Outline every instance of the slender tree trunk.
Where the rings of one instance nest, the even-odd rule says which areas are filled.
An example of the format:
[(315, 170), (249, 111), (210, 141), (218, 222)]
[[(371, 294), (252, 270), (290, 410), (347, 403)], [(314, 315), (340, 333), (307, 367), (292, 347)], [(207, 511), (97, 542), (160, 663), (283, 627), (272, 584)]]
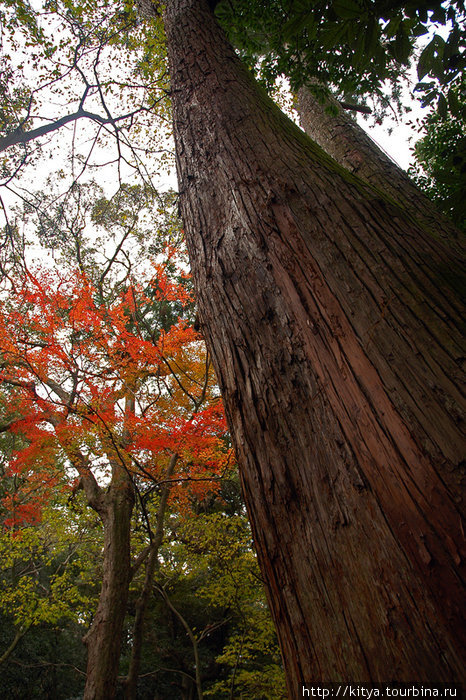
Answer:
[(435, 205), (424, 195), (403, 170), (384, 153), (370, 137), (330, 95), (324, 104), (307, 88), (303, 87), (298, 92), (297, 106), (301, 125), (309, 136), (342, 166), (362, 179), (391, 197), (403, 207), (434, 235), (439, 236), (464, 252), (464, 238), (452, 222), (436, 209)]
[[(147, 558), (143, 589), (137, 602), (135, 619), (133, 627), (133, 644), (126, 684), (126, 694), (127, 700), (135, 700), (137, 696), (137, 685), (140, 667), (145, 615), (149, 599), (153, 591), (154, 575), (158, 561), (158, 553), (163, 540), (164, 532), (164, 523), (170, 489), (170, 485), (166, 484), (163, 488), (158, 509), (156, 529)], [(164, 478), (169, 480), (173, 473), (178, 458), (178, 454), (173, 454), (171, 458)]]
[(0, 657), (0, 665), (6, 662), (14, 651), (23, 637), (25, 636), (32, 625), (33, 622), (21, 625), (16, 631), (15, 635), (12, 641), (5, 651)]
[(137, 697), (137, 687), (140, 669), (141, 656), (143, 640), (144, 623), (147, 606), (152, 590), (160, 543), (151, 542), (149, 551), (145, 567), (145, 574), (143, 588), (139, 597), (136, 603), (136, 613), (133, 627), (132, 640), (132, 650), (129, 668), (126, 680), (126, 696), (127, 700), (135, 700)]
[(260, 563), (285, 662), (290, 696), (296, 698), (300, 681), (450, 681), (465, 678), (464, 569), (465, 542), (461, 523), (463, 450), (460, 383), (463, 309), (458, 299), (461, 269), (449, 249), (426, 234), (406, 211), (341, 168), (290, 122), (256, 85), (225, 40), (204, 0), (170, 0), (164, 15), (169, 51), (181, 209), (197, 292), (201, 324), (213, 358), (237, 452), (244, 491)]
[(103, 575), (102, 586), (96, 613), (90, 629), (84, 640), (88, 649), (87, 677), (84, 695), (84, 700), (111, 700), (115, 697), (123, 626), (126, 610), (130, 577), (130, 545), (131, 517), (134, 504), (134, 494), (131, 481), (122, 467), (115, 465), (111, 488), (99, 497), (99, 504), (94, 505), (102, 520), (104, 529)]
[(178, 619), (184, 628), (192, 644), (195, 670), (195, 681), (198, 700), (203, 700), (204, 697), (202, 687), (202, 678), (198, 642), (193, 631), (183, 616), (170, 600), (165, 590), (161, 587), (157, 587), (157, 589), (164, 600), (168, 607)]

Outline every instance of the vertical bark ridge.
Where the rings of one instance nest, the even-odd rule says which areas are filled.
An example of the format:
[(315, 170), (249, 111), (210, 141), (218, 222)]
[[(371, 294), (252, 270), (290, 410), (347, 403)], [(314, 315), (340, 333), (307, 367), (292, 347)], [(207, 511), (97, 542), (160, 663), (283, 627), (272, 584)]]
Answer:
[(239, 459), (242, 482), (260, 562), (285, 659), (291, 696), (300, 680), (451, 680), (464, 674), (464, 585), (461, 561), (466, 553), (460, 519), (462, 507), (459, 483), (462, 437), (460, 418), (462, 396), (458, 389), (462, 315), (455, 296), (461, 268), (447, 247), (434, 241), (400, 208), (338, 166), (272, 105), (243, 69), (202, 0), (170, 0), (166, 12), (181, 206), (203, 328), (213, 357)]
[(297, 106), (301, 125), (308, 135), (339, 163), (365, 181), (386, 192), (398, 202), (414, 213), (420, 222), (427, 226), (428, 230), (442, 237), (449, 245), (453, 245), (464, 254), (464, 238), (455, 226), (444, 215), (437, 211), (432, 202), (420, 191), (403, 170), (392, 161), (351, 117), (341, 107), (330, 95), (323, 102), (316, 97), (308, 87), (303, 87), (298, 92)]

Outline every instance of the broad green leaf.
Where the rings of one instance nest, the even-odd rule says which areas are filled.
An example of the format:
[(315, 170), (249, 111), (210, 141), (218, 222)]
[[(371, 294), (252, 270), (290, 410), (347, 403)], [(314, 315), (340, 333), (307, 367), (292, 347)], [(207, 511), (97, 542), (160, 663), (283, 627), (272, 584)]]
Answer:
[(438, 112), (441, 117), (444, 118), (446, 117), (448, 109), (447, 101), (444, 95), (440, 94), (438, 98), (437, 107)]
[(335, 0), (332, 6), (336, 14), (340, 17), (344, 19), (357, 19), (361, 17), (363, 10), (362, 6), (355, 0)]

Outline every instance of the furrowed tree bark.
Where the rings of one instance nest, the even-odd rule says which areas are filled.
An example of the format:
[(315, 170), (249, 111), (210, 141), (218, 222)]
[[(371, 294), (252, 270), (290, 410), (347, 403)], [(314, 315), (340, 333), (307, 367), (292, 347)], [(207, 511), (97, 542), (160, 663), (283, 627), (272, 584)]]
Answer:
[[(440, 236), (464, 254), (464, 237), (450, 220), (438, 211), (433, 203), (424, 195), (403, 170), (384, 153), (370, 137), (332, 97), (328, 96), (327, 102), (323, 103), (305, 86), (298, 91), (297, 107), (301, 126), (310, 137), (341, 165), (368, 183), (381, 190), (402, 206), (434, 235)], [(334, 112), (328, 111), (331, 106)]]
[(110, 700), (115, 697), (123, 626), (126, 610), (130, 578), (130, 545), (131, 517), (134, 504), (134, 494), (131, 481), (121, 465), (113, 465), (113, 473), (112, 483), (107, 492), (100, 495), (100, 504), (95, 508), (102, 519), (104, 530), (103, 574), (102, 585), (97, 610), (90, 628), (84, 640), (88, 650), (87, 673), (84, 700)]
[(297, 697), (301, 681), (449, 681), (464, 679), (464, 536), (461, 523), (463, 463), (460, 383), (464, 310), (459, 300), (461, 269), (454, 254), (419, 226), (409, 212), (341, 168), (282, 114), (253, 81), (224, 38), (204, 0), (169, 0), (165, 13), (170, 67), (181, 209), (198, 297), (200, 321), (214, 362), (236, 448), (244, 491), (261, 567), (284, 658), (290, 697)]
[[(104, 532), (103, 571), (102, 585), (97, 608), (91, 627), (83, 640), (88, 650), (86, 681), (83, 700), (113, 700), (116, 694), (124, 619), (125, 619), (131, 574), (131, 520), (135, 499), (134, 486), (123, 456), (113, 435), (109, 433), (105, 450), (111, 470), (111, 478), (110, 485), (106, 491), (100, 490), (98, 497), (87, 501), (101, 517)], [(122, 447), (132, 441), (127, 421), (135, 415), (135, 386), (128, 385), (125, 397), (125, 425), (123, 429), (120, 443)]]
[(103, 574), (102, 586), (96, 613), (89, 631), (84, 639), (88, 652), (87, 673), (84, 700), (110, 700), (115, 697), (123, 626), (126, 610), (130, 578), (130, 547), (131, 517), (134, 504), (134, 494), (131, 481), (121, 465), (113, 465), (114, 475), (110, 488), (100, 496), (100, 503), (95, 508), (102, 519), (104, 530)]

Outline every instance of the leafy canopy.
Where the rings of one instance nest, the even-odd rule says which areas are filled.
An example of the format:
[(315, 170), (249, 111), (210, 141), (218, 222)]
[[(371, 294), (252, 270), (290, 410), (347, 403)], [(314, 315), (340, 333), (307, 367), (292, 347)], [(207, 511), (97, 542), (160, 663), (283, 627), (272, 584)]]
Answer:
[[(465, 13), (461, 0), (446, 3), (436, 0), (420, 3), (409, 0), (404, 2), (388, 2), (380, 0), (275, 0), (265, 3), (258, 0), (220, 0), (216, 9), (217, 15), (233, 43), (250, 66), (256, 68), (258, 64), (261, 77), (271, 86), (279, 75), (288, 77), (293, 89), (314, 82), (331, 87), (340, 95), (363, 96), (372, 95), (386, 102), (384, 94), (384, 82), (391, 84), (394, 97), (399, 93), (399, 82), (411, 60), (417, 61), (418, 89), (422, 94), (424, 104), (430, 104), (437, 96), (442, 105), (449, 104), (453, 114), (459, 115), (459, 105), (451, 95), (450, 85), (460, 77), (465, 66)], [(426, 45), (416, 59), (416, 43), (419, 37), (428, 37)]]
[[(441, 115), (435, 112), (429, 115), (424, 124), (425, 135), (416, 142), (414, 152), (416, 163), (408, 172), (416, 183), (459, 228), (466, 230), (466, 204), (464, 194), (466, 190), (466, 122), (450, 115)], [(464, 110), (466, 104), (465, 95), (457, 91), (457, 99), (462, 102)]]
[(170, 129), (168, 89), (163, 28), (159, 18), (140, 22), (130, 2), (107, 0), (72, 2), (68, 0), (45, 0), (33, 4), (0, 0), (0, 23), (2, 30), (0, 46), (0, 87), (3, 93), (0, 113), (0, 185), (12, 188), (28, 164), (36, 167), (41, 159), (52, 157), (63, 164), (67, 180), (78, 181), (86, 169), (113, 168), (113, 177), (121, 183), (130, 175), (138, 173), (147, 183), (170, 155), (167, 146)]
[[(81, 479), (104, 481), (113, 477), (115, 463), (132, 479), (135, 489), (153, 491), (174, 454), (178, 460), (172, 497), (185, 502), (211, 488), (231, 456), (226, 433), (225, 420), (209, 357), (201, 337), (194, 331), (192, 287), (184, 253), (178, 248), (180, 233), (171, 194), (160, 197), (135, 186), (124, 186), (110, 200), (92, 186), (75, 186), (67, 200), (50, 201), (47, 218), (42, 207), (34, 215), (41, 241), (52, 247), (63, 240), (61, 252), (51, 266), (17, 265), (4, 283), (3, 306), (0, 315), (0, 386), (9, 393), (2, 421), (9, 432), (20, 436), (10, 456), (6, 473), (22, 484), (21, 489), (4, 495), (4, 503), (15, 523), (40, 519), (41, 502), (50, 490), (71, 483), (77, 471)], [(159, 233), (149, 230), (160, 220)]]

